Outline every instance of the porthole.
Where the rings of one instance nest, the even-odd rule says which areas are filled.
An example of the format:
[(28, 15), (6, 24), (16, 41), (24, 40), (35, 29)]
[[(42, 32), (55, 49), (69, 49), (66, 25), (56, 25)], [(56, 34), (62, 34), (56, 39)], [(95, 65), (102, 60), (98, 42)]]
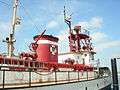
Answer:
[(88, 54), (84, 54), (85, 58), (87, 55)]

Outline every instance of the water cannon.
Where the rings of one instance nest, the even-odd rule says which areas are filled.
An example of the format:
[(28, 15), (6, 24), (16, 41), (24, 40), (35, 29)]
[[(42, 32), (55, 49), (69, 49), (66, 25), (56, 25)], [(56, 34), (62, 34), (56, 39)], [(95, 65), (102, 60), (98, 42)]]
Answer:
[(37, 42), (38, 42), (39, 39), (43, 36), (46, 31), (46, 29), (37, 37), (39, 38), (33, 39), (36, 41), (33, 43), (31, 43), (29, 47), (30, 51), (35, 52), (38, 46)]

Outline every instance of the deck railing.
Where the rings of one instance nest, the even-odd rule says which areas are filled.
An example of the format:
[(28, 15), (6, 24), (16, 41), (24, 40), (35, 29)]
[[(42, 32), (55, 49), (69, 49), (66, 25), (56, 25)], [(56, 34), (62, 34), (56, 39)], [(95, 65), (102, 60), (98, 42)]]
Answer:
[(34, 72), (29, 70), (27, 71), (12, 71), (4, 70), (0, 70), (0, 88), (10, 88), (25, 87), (38, 86), (47, 85), (51, 85), (64, 83), (77, 82), (87, 80), (91, 80), (96, 78), (101, 78), (99, 77), (97, 77), (96, 73), (95, 72), (91, 72), (85, 71), (87, 72), (82, 72), (66, 71), (62, 71), (46, 72)]
[[(73, 70), (71, 70), (59, 71), (58, 69), (48, 70), (48, 65), (52, 65), (51, 64), (34, 61), (26, 60), (13, 59), (7, 58), (1, 58), (0, 56), (0, 88), (8, 88), (25, 87), (37, 86), (48, 85), (57, 84), (66, 83), (82, 81), (87, 80), (91, 80), (96, 78), (100, 78), (106, 76), (108, 76), (108, 74), (104, 74), (101, 70), (101, 75), (98, 75), (99, 73), (93, 70), (88, 69), (84, 69), (79, 66), (81, 65), (76, 65), (76, 67), (70, 65), (64, 65), (60, 64), (59, 66), (62, 68), (66, 69), (70, 69), (72, 66), (73, 68)], [(79, 69), (80, 67), (81, 69), (82, 70), (76, 70)], [(76, 68), (77, 67), (78, 68), (75, 70), (74, 68)], [(47, 68), (47, 69), (45, 68), (46, 66)], [(52, 67), (54, 66), (49, 66)]]

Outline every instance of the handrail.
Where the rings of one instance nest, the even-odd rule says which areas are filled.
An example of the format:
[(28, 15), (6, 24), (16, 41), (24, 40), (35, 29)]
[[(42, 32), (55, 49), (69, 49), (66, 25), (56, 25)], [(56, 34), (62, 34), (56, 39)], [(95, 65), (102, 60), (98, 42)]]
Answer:
[(56, 63), (42, 62), (36, 60), (36, 61), (29, 60), (25, 60), (13, 58), (0, 57), (0, 64), (5, 67), (5, 66), (9, 68), (9, 67), (12, 68), (12, 67), (16, 69), (19, 69), (23, 67), (24, 68), (29, 69), (27, 68), (33, 69), (34, 72), (35, 68), (37, 72), (39, 69), (48, 70), (48, 71), (52, 69), (55, 71), (55, 70), (59, 70), (59, 68), (70, 68), (71, 69), (81, 71), (79, 70), (88, 71), (93, 71), (93, 67), (88, 66), (81, 64), (72, 64), (74, 65), (68, 64), (64, 64)]

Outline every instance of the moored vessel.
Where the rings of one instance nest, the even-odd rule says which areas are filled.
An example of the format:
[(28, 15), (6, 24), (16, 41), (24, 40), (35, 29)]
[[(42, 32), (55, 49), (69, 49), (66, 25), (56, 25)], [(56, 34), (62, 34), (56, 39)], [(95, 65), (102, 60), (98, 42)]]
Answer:
[(107, 89), (106, 90), (110, 89), (111, 85), (111, 75), (110, 71), (108, 67), (94, 67), (92, 63), (90, 62), (94, 61), (94, 54), (96, 54), (93, 47), (91, 42), (91, 38), (88, 31), (87, 30), (83, 30), (82, 31), (81, 26), (75, 26), (73, 29), (71, 26), (71, 19), (66, 16), (65, 7), (64, 8), (64, 18), (65, 22), (69, 27), (69, 37), (68, 35), (70, 51), (66, 53), (62, 53), (58, 54), (58, 43), (59, 39), (57, 37), (50, 35), (46, 35), (44, 34), (46, 30), (45, 30), (39, 35), (35, 35), (37, 36), (33, 37), (34, 41), (35, 42), (31, 43), (29, 47), (31, 51), (31, 53), (25, 52), (21, 52), (18, 56), (14, 56), (13, 50), (14, 42), (15, 42), (14, 37), (14, 33), (16, 24), (20, 22), (19, 21), (16, 16), (17, 10), (18, 0), (14, 0), (13, 11), (13, 18), (12, 29), (9, 37), (7, 38), (6, 38), (5, 42), (7, 42), (8, 48), (8, 55), (5, 56), (1, 54), (0, 59), (0, 88), (3, 89), (15, 89), (22, 90), (20, 89), (36, 90), (40, 89), (41, 90), (57, 90), (55, 89), (62, 90), (60, 89), (69, 90), (67, 89), (74, 90), (103, 90)]

